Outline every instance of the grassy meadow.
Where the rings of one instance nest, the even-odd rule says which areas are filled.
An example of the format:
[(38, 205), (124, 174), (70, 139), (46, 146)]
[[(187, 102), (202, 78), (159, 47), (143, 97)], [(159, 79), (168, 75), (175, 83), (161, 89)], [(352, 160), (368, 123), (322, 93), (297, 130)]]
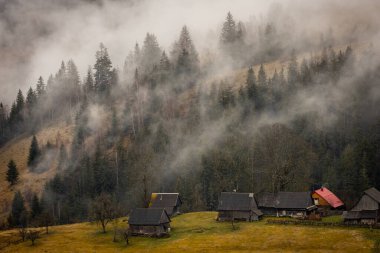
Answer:
[[(51, 227), (49, 235), (44, 234), (36, 241), (36, 245), (32, 247), (30, 241), (12, 245), (5, 248), (1, 252), (123, 252), (245, 252), (359, 252), (364, 253), (379, 252), (380, 231), (358, 228), (345, 228), (317, 227), (286, 225), (267, 225), (265, 219), (259, 222), (247, 223), (243, 222), (237, 223), (235, 231), (232, 228), (231, 223), (226, 222), (220, 223), (215, 221), (216, 212), (200, 212), (181, 215), (172, 219), (172, 229), (170, 237), (161, 239), (141, 237), (130, 237), (130, 246), (126, 246), (124, 241), (113, 242), (112, 224), (108, 225), (108, 232), (104, 234), (100, 232), (101, 228), (94, 223), (84, 223)], [(0, 235), (0, 241), (6, 237), (17, 236), (17, 231), (2, 231)], [(126, 220), (118, 222), (119, 227), (127, 227)]]

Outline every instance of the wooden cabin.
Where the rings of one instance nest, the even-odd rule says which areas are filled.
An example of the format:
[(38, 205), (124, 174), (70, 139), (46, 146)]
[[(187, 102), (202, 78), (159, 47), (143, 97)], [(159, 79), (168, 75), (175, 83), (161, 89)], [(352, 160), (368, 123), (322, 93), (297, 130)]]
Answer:
[(331, 215), (335, 214), (342, 214), (342, 210), (344, 207), (344, 203), (333, 193), (327, 188), (325, 187), (321, 187), (320, 189), (316, 190), (312, 193), (312, 196), (314, 203), (318, 208), (318, 213), (319, 213), (323, 216)]
[(314, 212), (317, 208), (314, 204), (310, 192), (280, 192), (274, 193), (264, 192), (257, 195), (258, 204), (258, 208), (262, 211), (264, 215), (281, 217), (286, 216), (303, 218), (307, 217), (310, 213)]
[(182, 201), (180, 197), (179, 193), (152, 193), (151, 196), (151, 200), (149, 206), (151, 208), (164, 208), (167, 213), (170, 217), (174, 216), (180, 213), (180, 206), (182, 205)]
[(344, 222), (348, 224), (369, 224), (369, 225), (373, 224), (380, 223), (380, 192), (375, 188), (370, 188), (364, 192), (360, 199), (352, 209), (343, 215)]
[(171, 222), (170, 218), (166, 212), (164, 208), (137, 208), (132, 211), (129, 217), (128, 223), (129, 225), (129, 229), (132, 235), (139, 235), (157, 237), (161, 237), (169, 234), (170, 230), (170, 222)]
[(259, 220), (262, 216), (262, 212), (258, 209), (256, 201), (253, 193), (246, 193), (226, 192), (222, 192), (219, 201), (218, 210), (218, 214), (217, 221), (229, 221), (234, 220), (251, 221), (255, 221)]

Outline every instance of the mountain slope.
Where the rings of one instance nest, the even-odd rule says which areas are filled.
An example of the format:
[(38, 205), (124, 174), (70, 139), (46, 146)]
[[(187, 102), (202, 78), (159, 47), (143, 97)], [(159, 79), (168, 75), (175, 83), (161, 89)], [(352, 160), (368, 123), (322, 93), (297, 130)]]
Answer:
[[(49, 157), (43, 158), (46, 162), (46, 170), (39, 172), (30, 172), (27, 165), (28, 154), (32, 136), (30, 135), (26, 135), (13, 139), (0, 149), (0, 213), (0, 221), (2, 221), (7, 215), (10, 210), (14, 192), (18, 190), (22, 192), (27, 201), (31, 198), (33, 193), (40, 194), (46, 181), (51, 178), (56, 174), (57, 161), (58, 157), (58, 152), (50, 152)], [(59, 146), (63, 144), (67, 147), (71, 144), (73, 128), (73, 126), (58, 125), (45, 128), (38, 132), (36, 135), (40, 148), (44, 148), (48, 141), (55, 147)], [(19, 173), (19, 182), (11, 188), (6, 180), (7, 165), (10, 159), (14, 160), (17, 166)]]

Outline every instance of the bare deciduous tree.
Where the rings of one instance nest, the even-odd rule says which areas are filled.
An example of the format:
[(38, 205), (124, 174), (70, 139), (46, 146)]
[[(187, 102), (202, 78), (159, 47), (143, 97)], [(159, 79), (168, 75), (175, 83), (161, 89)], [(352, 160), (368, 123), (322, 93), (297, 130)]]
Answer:
[(39, 230), (29, 230), (27, 234), (27, 238), (31, 241), (33, 246), (35, 245), (35, 241), (39, 238), (40, 232)]
[(106, 233), (106, 227), (109, 222), (113, 220), (116, 216), (116, 209), (112, 201), (112, 197), (108, 194), (104, 193), (101, 193), (94, 201), (92, 209), (94, 219), (99, 223), (101, 224), (103, 233)]

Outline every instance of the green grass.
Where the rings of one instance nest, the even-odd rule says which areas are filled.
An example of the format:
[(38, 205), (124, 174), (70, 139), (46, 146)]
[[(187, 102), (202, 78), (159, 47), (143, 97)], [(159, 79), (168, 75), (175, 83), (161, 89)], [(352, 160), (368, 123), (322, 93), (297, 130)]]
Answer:
[[(230, 222), (215, 222), (216, 212), (199, 212), (184, 214), (173, 218), (171, 236), (167, 238), (130, 237), (130, 246), (125, 246), (123, 240), (116, 243), (112, 242), (113, 235), (112, 226), (108, 226), (108, 233), (104, 234), (100, 232), (100, 227), (92, 223), (87, 223), (59, 226), (51, 228), (52, 234), (42, 236), (33, 247), (29, 241), (5, 248), (3, 252), (127, 252), (221, 252), (352, 252), (376, 252), (375, 246), (380, 236), (380, 230), (375, 230), (352, 228), (303, 226), (287, 225), (269, 225), (264, 221), (248, 223), (244, 222), (236, 223), (239, 229), (233, 230)], [(120, 227), (127, 227), (126, 222), (120, 222)], [(0, 232), (0, 238), (5, 234), (10, 232)]]
[(332, 216), (324, 217), (322, 218), (322, 222), (324, 222), (331, 223), (329, 222), (335, 223), (339, 223), (343, 222), (343, 219), (341, 215), (335, 215), (337, 216)]

